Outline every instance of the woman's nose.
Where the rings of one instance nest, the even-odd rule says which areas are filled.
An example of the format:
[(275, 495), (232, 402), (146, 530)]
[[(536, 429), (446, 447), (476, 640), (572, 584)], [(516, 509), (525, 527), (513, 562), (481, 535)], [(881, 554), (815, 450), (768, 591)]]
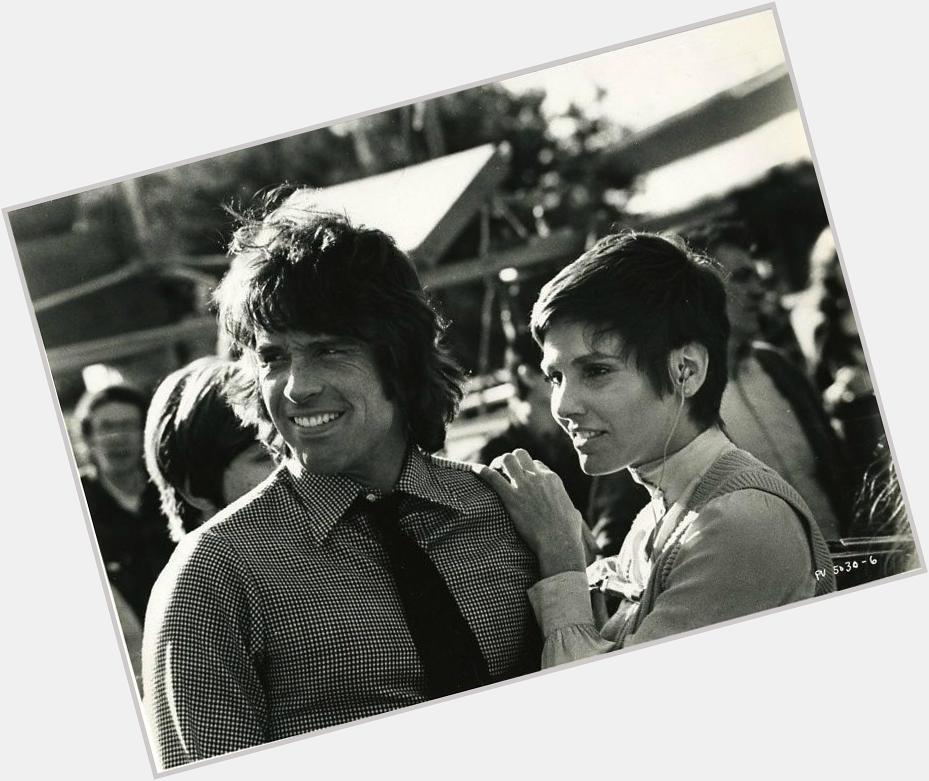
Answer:
[(561, 384), (553, 388), (551, 403), (552, 412), (555, 418), (559, 420), (564, 420), (576, 417), (583, 412), (583, 405), (576, 388), (576, 384), (563, 381)]

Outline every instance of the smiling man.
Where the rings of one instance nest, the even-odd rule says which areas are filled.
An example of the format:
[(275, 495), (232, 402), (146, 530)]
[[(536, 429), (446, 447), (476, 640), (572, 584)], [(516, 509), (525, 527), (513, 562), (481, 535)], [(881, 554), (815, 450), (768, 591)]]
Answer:
[[(733, 444), (721, 428), (720, 402), (727, 380), (726, 356), (729, 331), (724, 284), (715, 268), (676, 239), (654, 234), (623, 233), (607, 237), (545, 285), (533, 310), (531, 328), (543, 351), (542, 368), (551, 385), (551, 412), (571, 438), (585, 473), (600, 475), (627, 469), (651, 491), (651, 502), (637, 515), (618, 555), (585, 566), (582, 520), (555, 474), (523, 449), (502, 456), (480, 473), (497, 491), (522, 535), (539, 559), (542, 579), (528, 592), (545, 638), (544, 667), (613, 650), (821, 594), (835, 588), (828, 551), (811, 512), (799, 494), (773, 470)], [(612, 598), (610, 609), (595, 613), (589, 590), (597, 592), (596, 607), (605, 607), (600, 593)]]
[(429, 304), (411, 263), (386, 234), (310, 208), (312, 193), (297, 190), (283, 205), (242, 226), (234, 238), (232, 266), (216, 293), (221, 323), (241, 350), (245, 381), (231, 393), (244, 421), (258, 425), (284, 462), (265, 482), (184, 539), (155, 589), (145, 630), (144, 669), (147, 720), (161, 765), (167, 767), (362, 718), (538, 669), (539, 644), (525, 590), (537, 577), (535, 562), (514, 529), (497, 497), (466, 466), (435, 457), (461, 397), (461, 372), (441, 345), (444, 324)]

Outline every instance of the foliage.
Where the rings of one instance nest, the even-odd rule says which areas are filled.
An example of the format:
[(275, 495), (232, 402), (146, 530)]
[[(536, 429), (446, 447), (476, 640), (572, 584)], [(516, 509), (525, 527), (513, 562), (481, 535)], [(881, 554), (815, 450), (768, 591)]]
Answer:
[[(633, 177), (604, 167), (604, 150), (627, 132), (609, 120), (572, 106), (563, 116), (547, 117), (543, 107), (545, 94), (539, 90), (516, 95), (497, 85), (489, 85), (378, 113), (363, 119), (311, 131), (149, 175), (139, 180), (146, 216), (161, 248), (171, 254), (213, 254), (223, 251), (232, 221), (222, 205), (248, 205), (256, 193), (284, 182), (322, 187), (401, 167), (487, 143), (508, 143), (511, 151), (510, 172), (500, 191), (509, 208), (530, 233), (566, 226), (585, 231), (617, 215), (615, 194), (629, 188)], [(470, 226), (449, 253), (450, 258), (476, 254), (478, 227)], [(508, 246), (520, 240), (506, 221), (495, 221), (492, 241)]]

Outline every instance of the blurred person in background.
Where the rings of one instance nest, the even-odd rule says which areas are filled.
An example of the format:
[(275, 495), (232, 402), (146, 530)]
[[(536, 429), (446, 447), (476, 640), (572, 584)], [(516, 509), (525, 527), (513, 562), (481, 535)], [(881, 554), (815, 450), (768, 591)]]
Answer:
[(801, 294), (796, 306), (794, 321), (797, 326), (806, 329), (805, 338), (811, 351), (809, 358), (810, 372), (823, 397), (826, 408), (842, 432), (847, 448), (847, 456), (855, 483), (860, 484), (869, 468), (884, 436), (883, 424), (853, 310), (845, 283), (833, 233), (827, 227), (815, 242), (810, 257), (811, 283), (807, 292)]
[[(832, 382), (830, 371), (827, 365), (831, 360), (824, 362), (821, 347), (828, 310), (835, 313), (846, 308), (837, 302), (828, 303), (828, 299), (836, 294), (836, 283), (842, 282), (834, 236), (830, 228), (826, 227), (819, 235), (810, 250), (808, 261), (808, 279), (807, 288), (785, 296), (785, 305), (789, 311), (791, 323), (804, 357), (810, 376), (814, 378), (820, 392)], [(846, 353), (840, 361), (845, 364), (850, 356)], [(845, 292), (841, 295), (847, 299)]]
[(148, 481), (143, 461), (143, 425), (148, 399), (132, 386), (116, 384), (83, 395), (75, 409), (75, 418), (88, 453), (90, 468), (80, 476), (102, 558), (110, 583), (117, 588), (139, 621), (143, 619), (151, 588), (173, 548), (160, 512), (158, 493)]
[(762, 340), (761, 321), (764, 290), (756, 261), (752, 254), (753, 240), (739, 223), (709, 223), (689, 232), (686, 238), (692, 246), (720, 264), (726, 273), (727, 311), (731, 328), (728, 354), (729, 380), (723, 395), (720, 412), (727, 433), (735, 443), (775, 469), (804, 497), (826, 539), (839, 539), (850, 523), (852, 500), (856, 489), (839, 439), (832, 426), (822, 401), (803, 370), (780, 351)]
[[(478, 472), (497, 492), (539, 563), (542, 578), (528, 593), (544, 636), (543, 667), (602, 653), (833, 591), (835, 587), (828, 548), (806, 502), (777, 472), (734, 444), (720, 426), (719, 406), (727, 380), (728, 317), (725, 287), (715, 266), (674, 237), (644, 233), (622, 233), (606, 237), (546, 283), (532, 312), (531, 329), (543, 352), (542, 369), (551, 384), (551, 410), (572, 440), (585, 473), (599, 475), (627, 469), (648, 488), (651, 498), (637, 516), (619, 554), (585, 566), (584, 523), (557, 476), (524, 449), (505, 455)], [(606, 610), (602, 600), (592, 605), (591, 592), (617, 600)]]
[(884, 434), (883, 425), (853, 311), (839, 260), (833, 231), (828, 227), (821, 232), (810, 251), (809, 264), (809, 284), (803, 291), (785, 297), (785, 304), (789, 307), (791, 322), (805, 357), (808, 373), (822, 396), (825, 407), (843, 437), (849, 473), (855, 486), (861, 483)]
[(549, 403), (550, 389), (540, 370), (541, 351), (529, 332), (519, 331), (506, 347), (505, 364), (515, 393), (508, 401), (509, 422), (505, 430), (490, 439), (476, 452), (464, 460), (487, 464), (503, 454), (521, 447), (534, 454), (560, 476), (575, 507), (585, 514), (590, 491), (591, 478), (582, 471), (570, 440), (552, 416)]
[(258, 439), (258, 427), (239, 422), (224, 393), (236, 384), (240, 369), (235, 363), (215, 357), (204, 357), (194, 361), (165, 378), (156, 390), (149, 408), (145, 428), (145, 463), (149, 474), (160, 495), (161, 509), (168, 523), (171, 539), (177, 542), (188, 532), (249, 491), (270, 475), (274, 468), (272, 457)]
[(784, 303), (785, 296), (788, 295), (786, 285), (779, 269), (768, 259), (757, 256), (753, 246), (751, 253), (755, 263), (755, 268), (759, 275), (763, 293), (760, 305), (758, 340), (773, 346), (789, 360), (797, 369), (806, 370), (806, 361), (790, 320), (790, 312)]

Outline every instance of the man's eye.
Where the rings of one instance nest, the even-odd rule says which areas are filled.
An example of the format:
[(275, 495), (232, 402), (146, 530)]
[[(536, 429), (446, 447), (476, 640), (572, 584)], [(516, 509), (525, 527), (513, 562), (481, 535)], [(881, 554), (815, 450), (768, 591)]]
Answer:
[(257, 359), (258, 363), (264, 366), (267, 366), (279, 361), (283, 358), (283, 354), (276, 351), (259, 351), (257, 354)]
[(584, 376), (588, 378), (596, 378), (604, 376), (610, 372), (610, 368), (604, 365), (593, 364), (585, 367), (584, 370)]

